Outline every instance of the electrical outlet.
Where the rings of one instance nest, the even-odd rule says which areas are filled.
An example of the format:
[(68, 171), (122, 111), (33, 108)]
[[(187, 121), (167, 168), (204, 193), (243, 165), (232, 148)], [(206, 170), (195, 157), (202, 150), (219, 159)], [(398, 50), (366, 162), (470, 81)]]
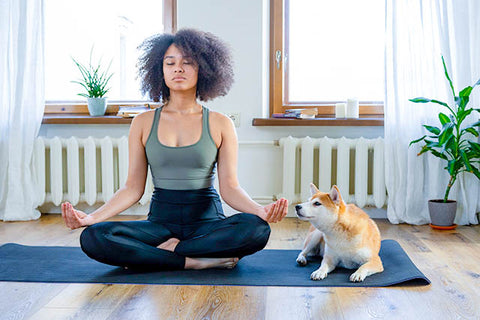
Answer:
[(234, 123), (235, 127), (240, 127), (240, 113), (228, 113), (226, 114)]

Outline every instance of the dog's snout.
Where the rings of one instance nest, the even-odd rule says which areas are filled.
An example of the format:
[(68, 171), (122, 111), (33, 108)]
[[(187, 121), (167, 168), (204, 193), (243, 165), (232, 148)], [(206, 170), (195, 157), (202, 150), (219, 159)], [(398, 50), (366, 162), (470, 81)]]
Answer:
[(301, 205), (300, 205), (296, 205), (295, 208), (297, 211), (303, 208), (302, 207)]

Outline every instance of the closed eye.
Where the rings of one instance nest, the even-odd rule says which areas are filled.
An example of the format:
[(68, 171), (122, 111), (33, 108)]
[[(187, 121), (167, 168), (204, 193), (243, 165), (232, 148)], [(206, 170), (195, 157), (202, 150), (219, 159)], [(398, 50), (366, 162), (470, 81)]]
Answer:
[(314, 201), (314, 206), (319, 206), (322, 204), (320, 202), (316, 201), (315, 203)]

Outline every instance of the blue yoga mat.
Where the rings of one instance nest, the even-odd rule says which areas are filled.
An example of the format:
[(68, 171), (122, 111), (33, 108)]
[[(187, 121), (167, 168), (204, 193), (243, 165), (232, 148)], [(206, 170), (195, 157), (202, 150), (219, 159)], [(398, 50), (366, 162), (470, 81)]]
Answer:
[(349, 275), (355, 271), (341, 268), (336, 269), (323, 280), (317, 281), (310, 280), (310, 274), (320, 266), (321, 257), (312, 257), (308, 265), (304, 267), (298, 266), (295, 260), (300, 250), (264, 250), (240, 260), (234, 269), (218, 269), (145, 272), (129, 270), (100, 263), (91, 259), (84, 254), (79, 247), (27, 246), (11, 243), (0, 246), (0, 281), (28, 282), (67, 283), (147, 284), (192, 285), (227, 285), (250, 286), (293, 286), (366, 287), (380, 287), (396, 285), (428, 285), (430, 282), (418, 268), (414, 265), (400, 245), (395, 240), (383, 240), (380, 255), (384, 265), (384, 272), (367, 277), (363, 282), (355, 283), (349, 281)]

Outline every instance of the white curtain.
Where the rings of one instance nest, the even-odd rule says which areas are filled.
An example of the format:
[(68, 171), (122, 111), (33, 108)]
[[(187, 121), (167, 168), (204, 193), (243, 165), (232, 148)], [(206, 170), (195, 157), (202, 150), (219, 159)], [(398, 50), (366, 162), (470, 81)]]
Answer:
[[(445, 169), (446, 163), (429, 154), (418, 155), (420, 144), (409, 146), (409, 142), (426, 134), (422, 126), (424, 124), (439, 126), (438, 112), (448, 110), (434, 104), (417, 104), (407, 101), (412, 98), (421, 97), (435, 99), (453, 104), (449, 87), (444, 75), (441, 59), (442, 54), (445, 58), (446, 64), (456, 89), (456, 94), (467, 85), (473, 85), (480, 77), (480, 20), (477, 15), (480, 11), (480, 0), (386, 0), (386, 13), (387, 25), (385, 122), (386, 166), (386, 182), (389, 199), (388, 203), (387, 216), (392, 223), (426, 224), (430, 222), (427, 205), (429, 199), (443, 198), (449, 176)], [(460, 224), (478, 223), (475, 213), (480, 210), (480, 181), (470, 173), (460, 174), (448, 198), (457, 200), (457, 214), (455, 223)], [(479, 92), (480, 88), (476, 87), (469, 102), (476, 107), (480, 106)]]
[(0, 219), (6, 221), (38, 219), (41, 213), (36, 209), (39, 204), (35, 185), (32, 159), (34, 140), (38, 133), (41, 124), (44, 107), (44, 39), (43, 0), (0, 0)]

